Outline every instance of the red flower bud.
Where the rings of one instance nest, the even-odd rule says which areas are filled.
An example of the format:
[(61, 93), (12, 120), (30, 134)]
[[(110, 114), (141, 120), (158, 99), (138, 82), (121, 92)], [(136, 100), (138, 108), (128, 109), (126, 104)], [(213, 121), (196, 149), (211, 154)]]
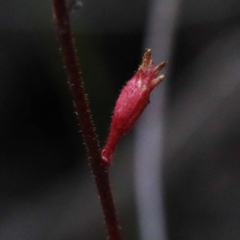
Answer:
[(133, 78), (129, 81), (123, 89), (116, 103), (112, 119), (109, 136), (108, 137), (107, 142), (102, 152), (102, 158), (105, 163), (110, 164), (114, 150), (119, 139), (131, 129), (149, 102), (150, 94), (153, 89), (164, 79), (164, 75), (157, 77), (160, 71), (166, 64), (166, 62), (161, 63), (155, 67), (154, 67), (151, 55), (151, 51), (149, 48), (145, 53), (143, 57), (142, 63)]

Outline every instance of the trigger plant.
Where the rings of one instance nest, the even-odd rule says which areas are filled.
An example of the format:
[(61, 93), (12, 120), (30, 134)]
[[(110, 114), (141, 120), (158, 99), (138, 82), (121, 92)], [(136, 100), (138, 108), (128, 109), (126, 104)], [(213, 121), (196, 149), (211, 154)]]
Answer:
[(92, 173), (95, 181), (104, 216), (109, 240), (121, 240), (122, 238), (118, 219), (112, 195), (109, 179), (109, 168), (112, 158), (114, 150), (119, 139), (131, 129), (149, 102), (150, 92), (164, 79), (163, 75), (157, 76), (166, 63), (164, 62), (156, 66), (153, 65), (150, 48), (144, 54), (142, 63), (133, 77), (126, 85), (123, 89), (117, 101), (113, 116), (108, 139), (103, 151), (100, 147), (98, 139), (91, 115), (85, 90), (79, 62), (74, 44), (73, 35), (70, 22), (69, 14), (71, 10), (64, 0), (52, 0), (53, 12), (53, 18), (65, 68), (67, 73), (69, 86), (72, 95), (73, 101), (82, 135), (85, 144)]
[(120, 138), (130, 130), (131, 130), (143, 111), (146, 107), (149, 102), (150, 94), (153, 89), (164, 79), (164, 75), (158, 76), (160, 70), (166, 65), (166, 61), (161, 63), (155, 67), (152, 60), (151, 54), (151, 50), (149, 48), (145, 53), (143, 57), (142, 63), (135, 74), (132, 79), (128, 81), (126, 85), (121, 92), (116, 104), (113, 115), (110, 130), (109, 136), (106, 144), (102, 152), (102, 156), (103, 160), (106, 164), (110, 164), (112, 160), (112, 156), (117, 143)]

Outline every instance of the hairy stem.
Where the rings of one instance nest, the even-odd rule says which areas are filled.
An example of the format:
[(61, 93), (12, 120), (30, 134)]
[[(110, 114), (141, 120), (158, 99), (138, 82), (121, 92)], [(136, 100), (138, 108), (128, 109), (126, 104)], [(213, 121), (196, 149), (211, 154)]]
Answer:
[(74, 45), (73, 36), (71, 28), (68, 9), (67, 11), (65, 0), (52, 0), (53, 6), (53, 16), (57, 34), (65, 65), (68, 77), (68, 81), (71, 93), (72, 93), (73, 101), (77, 114), (80, 127), (87, 151), (91, 168), (95, 181), (102, 206), (103, 211), (107, 228), (108, 234), (110, 240), (121, 240), (121, 234), (116, 212), (109, 182), (109, 170), (107, 166), (103, 165), (103, 162), (101, 158), (101, 151), (98, 143), (97, 136), (91, 117), (90, 110), (88, 105), (87, 96), (86, 96), (83, 82), (78, 59), (76, 55), (76, 51)]

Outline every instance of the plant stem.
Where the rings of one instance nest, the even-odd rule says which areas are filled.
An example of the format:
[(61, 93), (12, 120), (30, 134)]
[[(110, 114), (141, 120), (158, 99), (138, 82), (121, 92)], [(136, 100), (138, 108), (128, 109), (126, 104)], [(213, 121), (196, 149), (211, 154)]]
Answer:
[(101, 156), (101, 150), (99, 146), (96, 132), (92, 120), (86, 94), (85, 93), (84, 85), (78, 59), (76, 55), (76, 51), (74, 45), (73, 36), (70, 23), (69, 13), (64, 0), (52, 0), (53, 6), (53, 16), (58, 38), (63, 57), (64, 64), (66, 68), (70, 90), (72, 94), (73, 102), (76, 110), (77, 116), (86, 148), (88, 155), (90, 164), (95, 181), (102, 206), (109, 238), (111, 240), (121, 240), (121, 234), (111, 190), (109, 180), (109, 170), (108, 166), (104, 165)]

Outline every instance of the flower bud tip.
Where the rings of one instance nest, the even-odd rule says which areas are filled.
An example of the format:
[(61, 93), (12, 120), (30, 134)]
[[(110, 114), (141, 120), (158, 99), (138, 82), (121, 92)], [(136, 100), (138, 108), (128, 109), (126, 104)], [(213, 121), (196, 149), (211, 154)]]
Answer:
[(157, 74), (167, 65), (167, 64), (166, 60), (165, 62), (161, 62), (160, 64), (155, 67), (155, 69), (154, 69)]

